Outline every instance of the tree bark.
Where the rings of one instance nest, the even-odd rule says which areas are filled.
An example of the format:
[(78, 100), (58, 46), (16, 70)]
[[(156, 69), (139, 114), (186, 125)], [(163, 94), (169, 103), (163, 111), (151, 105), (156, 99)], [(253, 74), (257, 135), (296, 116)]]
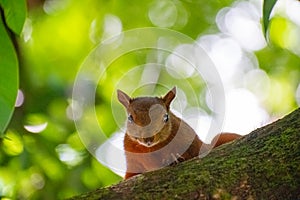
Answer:
[(243, 137), (231, 143), (223, 145), (211, 151), (206, 157), (193, 159), (179, 164), (175, 166), (169, 167), (139, 175), (127, 180), (106, 188), (101, 188), (91, 192), (71, 198), (72, 199), (150, 199), (259, 199), (292, 199), (290, 200), (300, 199), (300, 108), (285, 117), (273, 123), (258, 129)]

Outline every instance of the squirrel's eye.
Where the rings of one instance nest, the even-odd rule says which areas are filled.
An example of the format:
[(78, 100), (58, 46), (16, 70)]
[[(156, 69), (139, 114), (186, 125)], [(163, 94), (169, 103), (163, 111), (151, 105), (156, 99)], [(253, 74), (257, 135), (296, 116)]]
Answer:
[(133, 118), (131, 114), (129, 114), (128, 116), (128, 120), (131, 124), (133, 122)]
[(167, 112), (163, 117), (163, 120), (165, 123), (168, 122), (169, 118), (169, 116)]

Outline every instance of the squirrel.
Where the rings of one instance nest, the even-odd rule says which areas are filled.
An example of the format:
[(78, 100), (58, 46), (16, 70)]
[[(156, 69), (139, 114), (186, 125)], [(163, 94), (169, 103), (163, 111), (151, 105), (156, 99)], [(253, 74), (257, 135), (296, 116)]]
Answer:
[[(171, 166), (180, 162), (199, 156), (200, 151), (207, 149), (209, 145), (202, 142), (192, 128), (184, 121), (172, 113), (169, 106), (176, 95), (176, 86), (163, 97), (146, 97), (130, 98), (127, 94), (120, 90), (117, 90), (118, 101), (125, 107), (128, 115), (126, 132), (124, 138), (124, 146), (126, 162), (126, 173), (124, 178), (127, 179), (138, 174), (158, 169), (167, 166)], [(212, 141), (213, 148), (241, 137), (240, 135), (232, 133), (222, 133), (214, 137)]]

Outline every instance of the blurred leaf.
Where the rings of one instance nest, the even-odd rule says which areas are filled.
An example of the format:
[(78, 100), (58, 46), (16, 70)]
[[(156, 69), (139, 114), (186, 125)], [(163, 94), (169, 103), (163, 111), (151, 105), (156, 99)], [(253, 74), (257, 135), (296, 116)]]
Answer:
[(12, 42), (9, 37), (3, 22), (0, 18), (0, 77), (0, 112), (1, 110), (0, 117), (0, 136), (3, 134), (11, 118), (14, 108), (18, 87), (18, 62), (16, 53)]
[(22, 33), (23, 25), (24, 25), (27, 13), (26, 5), (26, 1), (24, 0), (0, 0), (0, 6), (3, 8), (4, 12), (5, 20), (7, 25), (15, 34), (20, 35), (21, 31)]
[(100, 179), (96, 178), (95, 177), (95, 173), (93, 169), (91, 168), (86, 168), (83, 172), (82, 174), (81, 172), (81, 179), (86, 186), (91, 189), (97, 188), (101, 183)]
[(78, 133), (76, 132), (72, 134), (67, 138), (67, 143), (74, 149), (78, 151), (82, 151), (85, 150), (85, 147), (80, 138)]
[(8, 131), (6, 135), (7, 139), (4, 139), (3, 142), (3, 148), (5, 152), (9, 155), (13, 155), (13, 156), (21, 154), (23, 151), (23, 144), (21, 139), (19, 135), (11, 131)]
[(278, 0), (264, 0), (263, 5), (263, 26), (265, 36), (268, 28), (268, 26), (270, 22), (270, 15), (272, 10), (274, 6), (277, 1)]
[(272, 21), (269, 25), (269, 38), (271, 42), (275, 44), (282, 48), (287, 48), (289, 38), (288, 35), (291, 31), (290, 30), (290, 23), (286, 18), (282, 17), (273, 17)]

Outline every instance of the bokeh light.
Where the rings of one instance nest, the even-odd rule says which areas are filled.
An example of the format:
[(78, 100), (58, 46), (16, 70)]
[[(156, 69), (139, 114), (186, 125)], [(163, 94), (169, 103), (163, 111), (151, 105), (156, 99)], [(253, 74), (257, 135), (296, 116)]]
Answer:
[(46, 129), (46, 128), (48, 124), (46, 121), (45, 123), (34, 125), (24, 125), (24, 128), (28, 131), (34, 133), (39, 133)]
[(19, 107), (23, 105), (22, 104), (24, 103), (24, 95), (22, 91), (23, 90), (18, 90), (17, 97), (15, 105), (15, 107)]
[(174, 53), (169, 56), (166, 61), (166, 64), (168, 72), (169, 73), (174, 77), (179, 79), (182, 78), (187, 78), (193, 75), (195, 68), (194, 64), (196, 63), (195, 52), (193, 45), (189, 44), (184, 44), (175, 48)]

